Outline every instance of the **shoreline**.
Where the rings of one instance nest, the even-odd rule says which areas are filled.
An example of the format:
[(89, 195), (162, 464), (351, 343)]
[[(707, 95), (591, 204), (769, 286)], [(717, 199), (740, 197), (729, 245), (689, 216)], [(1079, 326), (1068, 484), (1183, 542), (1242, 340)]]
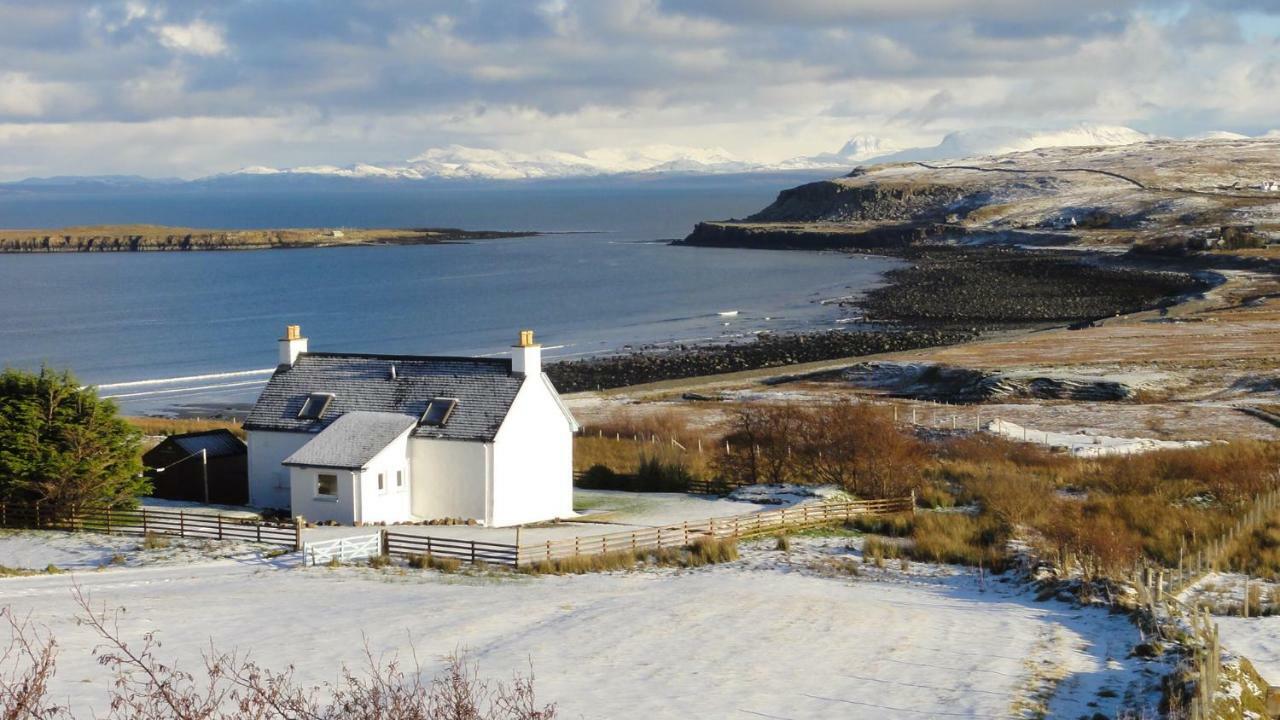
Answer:
[(1087, 327), (1111, 317), (1172, 307), (1214, 287), (1214, 283), (1184, 269), (1145, 269), (1117, 264), (1114, 258), (1103, 264), (1091, 254), (996, 247), (931, 246), (876, 253), (912, 262), (910, 266), (886, 272), (886, 282), (859, 299), (840, 302), (840, 306), (861, 309), (869, 329), (831, 330), (757, 335), (753, 342), (683, 345), (660, 351), (647, 350), (548, 364), (545, 370), (562, 393), (605, 390), (706, 376), (773, 368), (972, 342), (993, 334), (1029, 332), (1058, 327)]

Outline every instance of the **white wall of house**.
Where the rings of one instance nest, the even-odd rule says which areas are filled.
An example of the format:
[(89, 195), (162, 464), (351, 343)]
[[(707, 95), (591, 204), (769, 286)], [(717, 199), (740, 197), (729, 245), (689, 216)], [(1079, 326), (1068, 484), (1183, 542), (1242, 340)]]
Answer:
[(410, 437), (408, 441), (413, 478), (412, 501), (412, 514), (422, 519), (458, 518), (484, 520), (486, 516), (491, 445), (486, 443)]
[(249, 504), (256, 507), (287, 509), (291, 507), (291, 485), (289, 469), (280, 464), (315, 436), (311, 433), (274, 432), (268, 431), (250, 431), (247, 435)]
[[(350, 525), (359, 511), (359, 495), (357, 491), (356, 473), (346, 470), (309, 467), (287, 467), (291, 486), (291, 510), (294, 516), (301, 516), (312, 522), (334, 521)], [(317, 494), (317, 484), (321, 474), (337, 476), (337, 496), (321, 496)]]
[(547, 380), (539, 374), (528, 378), (521, 387), (494, 442), (491, 500), (487, 522), (490, 526), (499, 527), (571, 516), (573, 501), (572, 470), (572, 447), (574, 427), (564, 414)]
[[(357, 474), (356, 483), (360, 497), (357, 515), (345, 522), (360, 521), (366, 523), (384, 522), (389, 523), (411, 520), (411, 484), (408, 450), (409, 429), (381, 451)], [(396, 481), (397, 472), (401, 473), (402, 484), (397, 488)], [(383, 489), (378, 488), (378, 475), (383, 476)]]

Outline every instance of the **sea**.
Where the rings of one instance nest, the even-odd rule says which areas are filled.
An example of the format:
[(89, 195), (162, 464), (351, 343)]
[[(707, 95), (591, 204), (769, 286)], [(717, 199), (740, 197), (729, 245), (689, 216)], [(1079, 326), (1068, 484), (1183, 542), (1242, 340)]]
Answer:
[(837, 302), (874, 288), (897, 260), (842, 254), (671, 246), (701, 219), (742, 217), (768, 204), (785, 185), (753, 181), (612, 185), (344, 189), (288, 188), (261, 192), (140, 190), (0, 194), (0, 227), (30, 227), (142, 223), (195, 227), (452, 227), (479, 230), (529, 230), (547, 233), (532, 237), (434, 245), (205, 252), (0, 255), (0, 366), (66, 369), (132, 414), (211, 415), (252, 402), (274, 368), (277, 341), (287, 324), (299, 324), (312, 350), (416, 354), (503, 356), (524, 328), (535, 330), (547, 362), (648, 348), (748, 340), (758, 333), (849, 327), (857, 315)]

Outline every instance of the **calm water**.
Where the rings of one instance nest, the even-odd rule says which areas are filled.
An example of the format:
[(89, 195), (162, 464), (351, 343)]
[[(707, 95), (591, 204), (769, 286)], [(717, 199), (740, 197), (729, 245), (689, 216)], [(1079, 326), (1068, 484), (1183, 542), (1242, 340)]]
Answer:
[(745, 215), (770, 201), (776, 188), (737, 189), (475, 193), (314, 197), (190, 199), (174, 204), (172, 198), (62, 198), (64, 223), (44, 218), (60, 205), (46, 198), (33, 206), (0, 198), (0, 224), (67, 224), (85, 222), (153, 222), (232, 226), (457, 226), (481, 229), (523, 228), (602, 231), (456, 245), (168, 254), (0, 255), (0, 363), (16, 367), (67, 366), (132, 412), (164, 412), (185, 404), (252, 401), (275, 360), (275, 341), (286, 323), (300, 324), (315, 350), (484, 355), (503, 353), (521, 327), (535, 328), (550, 357), (571, 357), (655, 343), (738, 338), (763, 329), (786, 330), (836, 326), (842, 311), (819, 300), (853, 294), (873, 286), (893, 261), (811, 253), (669, 247), (653, 240), (681, 236), (699, 219)]

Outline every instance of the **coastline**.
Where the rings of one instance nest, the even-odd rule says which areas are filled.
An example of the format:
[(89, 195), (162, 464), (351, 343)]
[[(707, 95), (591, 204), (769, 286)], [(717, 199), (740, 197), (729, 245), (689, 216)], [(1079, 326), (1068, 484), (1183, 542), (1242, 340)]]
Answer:
[(863, 298), (839, 303), (863, 312), (863, 322), (853, 329), (794, 333), (764, 334), (744, 343), (690, 345), (661, 350), (647, 350), (549, 364), (545, 370), (562, 393), (593, 391), (878, 354), (967, 343), (995, 334), (1026, 333), (1058, 327), (1089, 327), (1106, 318), (1171, 307), (1213, 287), (1216, 283), (1176, 263), (1153, 269), (1096, 254), (1056, 250), (1034, 250), (1004, 246), (925, 245), (899, 248), (877, 248), (873, 254), (911, 261), (910, 266), (887, 272), (885, 284), (869, 291)]

